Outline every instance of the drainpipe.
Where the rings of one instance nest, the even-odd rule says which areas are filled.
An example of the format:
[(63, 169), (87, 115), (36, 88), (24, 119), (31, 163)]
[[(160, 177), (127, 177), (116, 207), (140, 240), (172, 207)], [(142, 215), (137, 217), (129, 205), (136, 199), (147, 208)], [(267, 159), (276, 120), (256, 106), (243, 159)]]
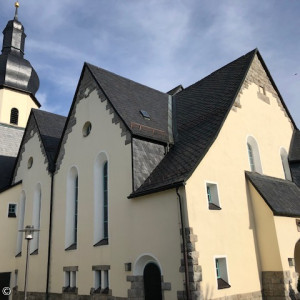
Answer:
[[(47, 268), (46, 295), (46, 300), (50, 299), (49, 298), (49, 290), (50, 272), (50, 265), (51, 251), (52, 233), (52, 217), (53, 203), (53, 199), (54, 181), (54, 171), (52, 171), (51, 174), (51, 182), (50, 201), (50, 207), (49, 224), (49, 228), (48, 247), (48, 251)], [(54, 169), (55, 171), (55, 168)]]
[(181, 196), (179, 193), (179, 187), (176, 188), (176, 193), (178, 197), (180, 210), (180, 216), (182, 233), (183, 253), (184, 266), (185, 274), (185, 283), (186, 298), (187, 300), (191, 300), (189, 281), (188, 263), (188, 259), (186, 243), (185, 223), (184, 220), (182, 202)]

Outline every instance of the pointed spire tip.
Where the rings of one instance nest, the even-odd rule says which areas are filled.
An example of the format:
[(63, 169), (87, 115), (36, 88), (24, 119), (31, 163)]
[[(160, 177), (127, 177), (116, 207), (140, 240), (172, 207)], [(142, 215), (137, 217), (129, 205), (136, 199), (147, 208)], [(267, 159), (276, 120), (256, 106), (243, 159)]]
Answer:
[(20, 6), (18, 1), (15, 2), (15, 6), (16, 10), (15, 8), (15, 14), (14, 19), (17, 20), (18, 20), (18, 10), (19, 6)]

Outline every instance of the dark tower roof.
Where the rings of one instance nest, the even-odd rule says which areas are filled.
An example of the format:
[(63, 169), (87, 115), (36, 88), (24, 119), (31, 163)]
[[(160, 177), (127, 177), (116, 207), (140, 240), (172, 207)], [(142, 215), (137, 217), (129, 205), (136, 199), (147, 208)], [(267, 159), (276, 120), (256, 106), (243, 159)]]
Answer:
[(35, 95), (39, 87), (39, 79), (37, 73), (31, 65), (29, 61), (23, 58), (24, 54), (24, 50), (26, 34), (25, 34), (23, 25), (18, 21), (17, 10), (18, 8), (16, 4), (16, 11), (14, 19), (9, 21), (6, 26), (3, 32), (4, 37), (3, 38), (2, 54), (0, 56), (0, 86), (6, 86), (15, 89), (21, 90), (29, 93)]

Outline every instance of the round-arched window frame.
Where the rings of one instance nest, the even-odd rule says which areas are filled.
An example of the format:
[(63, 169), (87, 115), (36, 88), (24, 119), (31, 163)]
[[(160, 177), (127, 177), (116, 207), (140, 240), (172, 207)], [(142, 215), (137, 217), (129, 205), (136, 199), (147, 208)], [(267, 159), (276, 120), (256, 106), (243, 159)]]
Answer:
[(30, 169), (32, 167), (33, 163), (33, 157), (31, 157), (28, 159), (27, 168)]
[(91, 121), (90, 123), (89, 121), (85, 123), (82, 130), (82, 133), (84, 137), (87, 137), (90, 133), (92, 129), (92, 126)]

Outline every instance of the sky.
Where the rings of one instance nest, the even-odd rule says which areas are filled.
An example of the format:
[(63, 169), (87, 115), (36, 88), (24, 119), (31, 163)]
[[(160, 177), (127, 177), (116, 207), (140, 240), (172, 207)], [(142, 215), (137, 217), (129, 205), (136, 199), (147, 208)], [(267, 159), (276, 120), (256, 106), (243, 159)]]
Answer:
[[(130, 79), (164, 92), (168, 91), (181, 83), (185, 88), (208, 75), (217, 69), (254, 49), (258, 48), (296, 124), (300, 126), (300, 0), (107, 0), (85, 1), (57, 0), (38, 1), (34, 0), (20, 0), (19, 19), (24, 26), (27, 36), (25, 46), (25, 58), (29, 60), (39, 75), (40, 87), (36, 97), (42, 105), (42, 109), (67, 116), (72, 101), (84, 62), (90, 63)], [(3, 30), (7, 23), (14, 15), (14, 0), (1, 0), (0, 8), (0, 29)]]

